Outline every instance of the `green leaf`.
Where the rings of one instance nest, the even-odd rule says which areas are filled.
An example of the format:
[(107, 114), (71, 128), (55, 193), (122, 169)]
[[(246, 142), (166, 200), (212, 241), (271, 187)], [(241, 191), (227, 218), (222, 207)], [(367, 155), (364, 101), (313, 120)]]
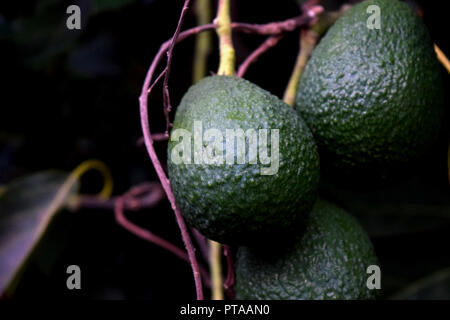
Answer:
[(75, 193), (78, 188), (78, 184), (75, 180), (67, 184), (69, 173), (54, 171), (44, 171), (21, 178), (12, 182), (0, 196), (0, 292), (8, 294), (12, 293), (19, 277), (37, 244), (42, 237), (54, 215), (65, 205), (69, 197)]

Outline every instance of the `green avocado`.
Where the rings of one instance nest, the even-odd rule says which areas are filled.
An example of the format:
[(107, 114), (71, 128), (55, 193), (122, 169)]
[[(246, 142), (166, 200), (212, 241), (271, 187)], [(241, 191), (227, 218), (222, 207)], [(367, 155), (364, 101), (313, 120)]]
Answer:
[(377, 265), (377, 259), (370, 241), (365, 232), (355, 219), (342, 209), (319, 198), (308, 218), (305, 231), (301, 232), (291, 246), (278, 248), (275, 253), (258, 247), (239, 247), (237, 252), (236, 271), (236, 294), (238, 299), (274, 299), (278, 300), (366, 299), (375, 298), (377, 289), (369, 290), (366, 284), (371, 274), (367, 274), (367, 267), (371, 265)]
[[(443, 109), (443, 92), (441, 74), (431, 40), (426, 28), (416, 13), (406, 4), (396, 0), (369, 0), (356, 5), (347, 12), (331, 27), (315, 49), (306, 66), (300, 81), (295, 106), (312, 131), (320, 151), (329, 163), (341, 168), (367, 168), (398, 167), (423, 155), (438, 135)], [(379, 27), (376, 19), (379, 12)]]
[[(177, 203), (188, 223), (209, 238), (224, 243), (238, 244), (255, 242), (269, 234), (283, 233), (295, 226), (312, 207), (316, 199), (319, 177), (319, 161), (317, 149), (310, 131), (297, 112), (273, 95), (246, 80), (228, 76), (211, 76), (203, 79), (188, 90), (177, 109), (168, 148), (168, 169), (170, 181)], [(235, 139), (233, 133), (242, 133)]]

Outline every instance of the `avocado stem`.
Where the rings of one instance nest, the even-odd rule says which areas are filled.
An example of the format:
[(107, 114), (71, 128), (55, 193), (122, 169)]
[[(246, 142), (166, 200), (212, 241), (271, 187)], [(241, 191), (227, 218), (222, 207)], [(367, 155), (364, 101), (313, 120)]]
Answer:
[(223, 300), (224, 298), (223, 292), (222, 269), (221, 265), (222, 245), (219, 243), (209, 239), (210, 253), (210, 262), (211, 276), (212, 296), (212, 300)]
[(434, 49), (436, 53), (438, 59), (448, 72), (450, 73), (450, 62), (446, 56), (440, 48), (435, 44), (434, 45)]
[[(284, 94), (283, 100), (292, 107), (294, 106), (299, 82), (304, 68), (307, 62), (319, 39), (336, 20), (352, 6), (349, 5), (343, 5), (338, 11), (324, 12), (320, 10), (311, 15), (317, 19), (313, 20), (309, 29), (302, 30), (300, 34), (300, 47), (295, 66), (290, 78)], [(316, 8), (305, 5), (302, 9), (308, 13), (313, 13)], [(316, 15), (320, 13), (320, 16), (316, 18)]]
[(232, 33), (230, 13), (230, 0), (219, 0), (218, 8), (217, 12), (217, 16), (214, 22), (216, 25), (216, 32), (219, 38), (220, 50), (220, 62), (218, 71), (218, 75), (234, 75), (235, 71), (235, 52), (232, 41)]
[(292, 107), (294, 106), (297, 90), (301, 75), (306, 64), (317, 42), (318, 36), (317, 32), (313, 30), (302, 30), (300, 34), (300, 49), (297, 58), (295, 66), (290, 78), (286, 89), (284, 95), (283, 99), (286, 103)]

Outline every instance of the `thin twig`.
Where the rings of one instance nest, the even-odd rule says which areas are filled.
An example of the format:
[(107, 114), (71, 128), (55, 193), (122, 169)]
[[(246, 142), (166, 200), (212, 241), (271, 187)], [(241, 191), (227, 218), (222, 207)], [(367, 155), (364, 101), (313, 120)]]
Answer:
[(188, 9), (189, 3), (190, 5), (190, 0), (185, 0), (174, 35), (173, 36), (168, 50), (167, 51), (167, 62), (166, 69), (163, 86), (164, 111), (166, 119), (166, 133), (168, 133), (170, 125), (169, 114), (171, 110), (170, 96), (168, 84), (170, 73), (172, 57), (173, 57), (173, 50), (178, 38), (185, 15)]
[(276, 22), (263, 25), (239, 24), (233, 26), (240, 31), (251, 32), (251, 30), (256, 30), (260, 35), (268, 32), (272, 35), (265, 40), (253, 53), (249, 55), (239, 68), (237, 75), (239, 77), (243, 77), (248, 68), (252, 63), (256, 62), (259, 57), (271, 48), (275, 46), (282, 38), (284, 32), (293, 30), (298, 27), (314, 23), (317, 19), (317, 15), (323, 11), (323, 8), (319, 6), (315, 6), (315, 1), (304, 8), (304, 13), (300, 16), (280, 22)]
[[(154, 133), (156, 134), (152, 134), (152, 137), (153, 141), (159, 142), (160, 141), (167, 141), (169, 138), (169, 134), (167, 133)], [(145, 138), (141, 137), (136, 141), (136, 145), (139, 146), (145, 145), (144, 144), (144, 139)]]
[[(314, 15), (319, 14), (324, 8), (317, 6), (311, 9), (309, 14), (302, 15), (282, 21), (263, 24), (251, 24), (235, 22), (231, 22), (231, 27), (234, 31), (263, 35), (276, 35), (285, 32), (292, 31), (299, 27), (307, 25), (312, 22), (316, 18)], [(180, 32), (175, 42), (178, 43), (193, 35), (216, 28), (215, 23), (208, 24), (199, 26)], [(171, 44), (173, 39), (171, 38), (163, 43), (154, 58), (148, 73), (153, 76), (159, 63)], [(147, 86), (148, 94), (151, 90), (162, 77), (166, 71), (165, 69), (156, 79), (156, 80)], [(166, 125), (170, 126), (170, 123)]]
[(231, 23), (231, 27), (237, 31), (248, 33), (255, 33), (261, 35), (273, 35), (292, 31), (302, 26), (306, 26), (312, 22), (314, 22), (318, 15), (323, 11), (323, 7), (319, 6), (314, 6), (305, 13), (299, 16), (282, 21), (269, 23), (265, 24), (253, 24), (234, 22)]
[[(140, 197), (139, 201), (130, 198), (130, 201), (126, 201), (124, 205), (125, 210), (135, 211), (143, 209), (147, 209), (152, 208), (158, 204), (164, 197), (164, 192), (160, 184), (155, 182), (144, 183), (148, 186), (148, 190), (145, 196)], [(115, 197), (105, 200), (100, 199), (96, 196), (81, 196), (77, 196), (71, 203), (70, 210), (79, 210), (83, 208), (113, 210), (115, 206), (115, 202), (122, 196)]]
[[(154, 185), (148, 184), (144, 184), (133, 188), (128, 192), (122, 196), (116, 198), (114, 204), (114, 210), (117, 223), (125, 229), (142, 239), (150, 242), (170, 252), (184, 261), (189, 262), (189, 258), (184, 250), (164, 239), (137, 225), (127, 219), (124, 213), (124, 209), (127, 207), (134, 207), (134, 205), (126, 205), (130, 202), (133, 204), (141, 202), (141, 199), (136, 199), (140, 194), (152, 192), (154, 191)], [(210, 279), (207, 271), (201, 266), (199, 266), (200, 272), (207, 286), (210, 287)]]
[(200, 252), (202, 256), (205, 261), (209, 261), (209, 254), (208, 239), (200, 233), (197, 229), (193, 228), (191, 228), (191, 232), (196, 242)]
[(155, 235), (147, 230), (142, 228), (126, 219), (124, 212), (125, 203), (133, 199), (141, 194), (150, 190), (147, 185), (143, 185), (134, 188), (122, 196), (117, 198), (115, 202), (114, 210), (116, 219), (119, 224), (120, 225), (132, 233), (148, 241), (153, 243), (170, 252), (182, 259), (186, 259), (186, 255), (184, 251), (166, 240), (160, 237)]
[(197, 299), (203, 300), (203, 293), (201, 280), (197, 261), (195, 257), (195, 251), (187, 229), (187, 227), (181, 213), (176, 205), (174, 196), (171, 190), (169, 181), (163, 169), (154, 149), (153, 142), (150, 132), (150, 128), (148, 120), (147, 100), (148, 102), (147, 91), (151, 79), (152, 73), (149, 72), (144, 83), (140, 98), (140, 105), (141, 123), (145, 145), (151, 160), (167, 196), (175, 213), (176, 219), (182, 235), (183, 241), (188, 252), (189, 259), (193, 270), (197, 296)]
[[(203, 295), (202, 280), (200, 274), (199, 266), (195, 254), (195, 250), (193, 245), (185, 222), (181, 213), (176, 205), (174, 196), (171, 190), (169, 181), (165, 173), (157, 156), (153, 145), (153, 141), (151, 136), (148, 115), (148, 97), (150, 85), (154, 72), (161, 58), (156, 57), (149, 69), (144, 82), (139, 99), (140, 103), (140, 116), (145, 145), (151, 160), (167, 196), (175, 213), (177, 223), (180, 229), (182, 238), (187, 251), (189, 260), (192, 268), (196, 290), (197, 300), (203, 300)], [(180, 33), (178, 37), (174, 37), (170, 43), (176, 43), (181, 35)], [(157, 55), (161, 55), (164, 50), (162, 47)], [(194, 31), (190, 31), (188, 34), (194, 34)], [(183, 6), (182, 14), (186, 11)]]
[(237, 77), (243, 77), (247, 70), (251, 64), (256, 62), (260, 56), (273, 47), (282, 39), (283, 35), (284, 34), (278, 34), (269, 37), (254, 51), (248, 56), (240, 66), (237, 73)]

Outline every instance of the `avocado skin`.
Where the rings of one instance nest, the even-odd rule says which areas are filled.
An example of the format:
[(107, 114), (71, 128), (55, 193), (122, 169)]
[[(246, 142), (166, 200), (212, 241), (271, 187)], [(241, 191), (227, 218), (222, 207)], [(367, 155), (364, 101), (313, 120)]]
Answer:
[[(269, 166), (260, 163), (258, 156), (258, 164), (236, 164), (231, 165), (183, 164), (176, 165), (171, 160), (171, 150), (179, 142), (169, 141), (168, 152), (168, 168), (171, 184), (177, 203), (188, 223), (209, 238), (223, 243), (238, 244), (255, 242), (269, 234), (283, 233), (295, 226), (312, 207), (316, 199), (319, 180), (319, 161), (317, 149), (310, 130), (295, 110), (273, 95), (246, 80), (228, 76), (211, 76), (203, 79), (188, 90), (177, 109), (172, 132), (176, 129), (182, 128), (193, 132), (193, 125), (196, 120), (202, 121), (204, 131), (210, 128), (220, 129), (225, 138), (225, 129), (263, 129), (279, 129), (279, 153), (280, 157), (278, 173), (274, 175), (260, 175), (260, 168)], [(268, 137), (268, 151), (271, 146)]]
[[(353, 7), (333, 25), (315, 49), (302, 75), (296, 99), (296, 108), (308, 124), (315, 138), (323, 158), (335, 167), (346, 168), (365, 168), (400, 167), (405, 163), (416, 159), (425, 153), (438, 135), (443, 111), (443, 91), (441, 73), (428, 31), (416, 13), (407, 5), (396, 0), (373, 0), (363, 2)], [(366, 24), (370, 14), (365, 11), (371, 5), (379, 5), (381, 17), (381, 29), (369, 29)]]
[(324, 200), (319, 199), (315, 205), (308, 218), (305, 231), (300, 235), (291, 247), (279, 248), (277, 252), (264, 252), (261, 248), (239, 247), (237, 252), (236, 271), (236, 295), (237, 299), (298, 300), (349, 299), (371, 299), (375, 298), (377, 290), (370, 290), (365, 286), (369, 275), (365, 272), (369, 265), (377, 264), (377, 260), (370, 241), (365, 232), (355, 219), (342, 209)]

